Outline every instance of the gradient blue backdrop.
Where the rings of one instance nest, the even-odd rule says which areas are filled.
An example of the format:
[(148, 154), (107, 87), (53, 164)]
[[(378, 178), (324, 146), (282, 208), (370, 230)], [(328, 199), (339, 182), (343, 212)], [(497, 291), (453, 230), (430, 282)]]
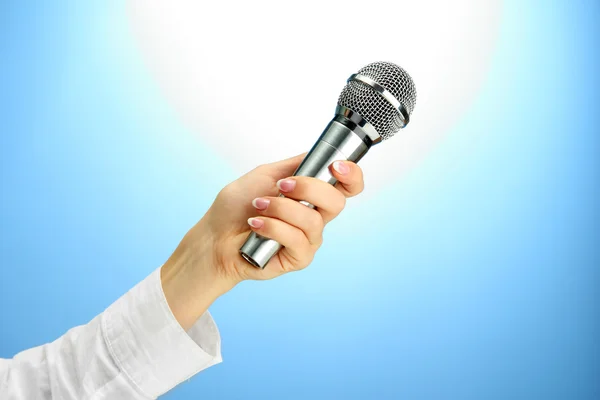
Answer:
[[(326, 232), (326, 244), (309, 270), (270, 282), (244, 284), (217, 301), (212, 310), (222, 334), (224, 363), (205, 371), (164, 396), (168, 399), (333, 399), (600, 399), (599, 248), (600, 128), (600, 4), (596, 1), (509, 1), (505, 2), (500, 41), (488, 79), (478, 100), (442, 144), (402, 181), (387, 188), (377, 201), (350, 207)], [(202, 215), (219, 189), (236, 176), (224, 160), (216, 158), (179, 122), (145, 68), (128, 28), (125, 7), (118, 2), (1, 2), (0, 15), (0, 357), (11, 357), (18, 351), (53, 340), (74, 325), (85, 323), (163, 262), (188, 228)]]

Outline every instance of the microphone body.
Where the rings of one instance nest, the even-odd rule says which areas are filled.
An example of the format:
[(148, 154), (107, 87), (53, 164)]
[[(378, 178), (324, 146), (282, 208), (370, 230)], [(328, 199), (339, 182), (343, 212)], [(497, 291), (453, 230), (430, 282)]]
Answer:
[[(315, 144), (294, 173), (294, 176), (303, 176), (314, 177), (334, 185), (337, 181), (330, 171), (330, 165), (337, 160), (348, 160), (356, 163), (364, 156), (373, 144), (381, 140), (366, 121), (361, 116), (342, 106), (337, 106), (336, 115), (328, 125)], [(254, 266), (262, 269), (275, 254), (283, 247), (274, 240), (266, 238), (252, 231), (240, 251), (241, 256)], [(300, 201), (307, 206), (314, 207), (311, 203)]]
[[(347, 160), (357, 163), (367, 152), (371, 146), (389, 138), (407, 125), (416, 101), (416, 91), (413, 80), (404, 69), (392, 63), (386, 62), (376, 62), (363, 67), (355, 74), (351, 75), (340, 95), (335, 115), (315, 144), (294, 173), (294, 176), (303, 176), (314, 177), (334, 185), (336, 181), (329, 169), (331, 164), (337, 160)], [(239, 251), (242, 257), (255, 267), (264, 268), (272, 257), (283, 247), (276, 241), (251, 232), (246, 241)], [(304, 201), (300, 201), (307, 206), (315, 207)]]

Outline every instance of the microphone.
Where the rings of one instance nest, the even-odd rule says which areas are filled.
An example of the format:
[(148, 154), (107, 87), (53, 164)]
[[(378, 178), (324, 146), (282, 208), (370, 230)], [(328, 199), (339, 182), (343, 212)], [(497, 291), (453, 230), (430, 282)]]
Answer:
[[(330, 172), (329, 167), (335, 160), (347, 160), (357, 163), (372, 146), (388, 139), (407, 125), (416, 102), (416, 90), (413, 80), (404, 69), (392, 63), (386, 62), (376, 62), (368, 65), (349, 77), (339, 97), (335, 115), (315, 144), (296, 170), (293, 176), (305, 176), (314, 177), (334, 185), (337, 181)], [(264, 268), (271, 258), (281, 249), (282, 244), (252, 232), (239, 250), (242, 257), (255, 267)], [(305, 205), (314, 208), (311, 204), (301, 201)]]

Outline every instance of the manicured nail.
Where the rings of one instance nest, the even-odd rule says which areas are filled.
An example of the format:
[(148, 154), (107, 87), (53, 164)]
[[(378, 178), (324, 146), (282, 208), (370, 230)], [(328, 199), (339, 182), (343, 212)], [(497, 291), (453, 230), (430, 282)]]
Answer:
[(260, 220), (262, 219), (254, 218), (249, 218), (248, 220), (248, 224), (252, 227), (257, 229), (262, 227), (264, 225), (264, 221)]
[(292, 179), (282, 179), (277, 182), (277, 186), (281, 192), (288, 192), (292, 191), (295, 187), (296, 185), (296, 181)]
[(257, 209), (263, 211), (261, 210), (266, 210), (270, 203), (270, 200), (261, 198), (256, 198), (252, 201), (252, 205)]
[(347, 174), (350, 170), (349, 166), (343, 162), (341, 161), (336, 161), (333, 163), (333, 167), (339, 174), (343, 175)]

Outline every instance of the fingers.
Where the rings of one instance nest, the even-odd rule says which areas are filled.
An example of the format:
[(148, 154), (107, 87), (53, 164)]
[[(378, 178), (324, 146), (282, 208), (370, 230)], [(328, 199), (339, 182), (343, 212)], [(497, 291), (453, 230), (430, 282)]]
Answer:
[(347, 197), (352, 197), (361, 193), (364, 188), (364, 182), (362, 169), (355, 163), (347, 161), (335, 161), (330, 168), (332, 174), (338, 181), (336, 188)]
[(322, 216), (319, 212), (300, 203), (295, 200), (283, 197), (262, 197), (253, 200), (252, 204), (260, 215), (278, 219), (301, 230), (312, 246), (319, 247), (322, 243), (322, 235), (324, 227), (324, 222)]
[(285, 247), (286, 252), (294, 259), (292, 263), (294, 266), (303, 265), (307, 265), (312, 259), (316, 250), (311, 245), (302, 230), (281, 220), (274, 218), (261, 216), (248, 219), (248, 222), (253, 231), (263, 236), (276, 241)]
[(343, 193), (328, 183), (311, 177), (296, 176), (283, 179), (277, 182), (277, 186), (283, 195), (289, 198), (301, 201), (305, 201), (317, 207), (318, 212), (320, 213), (325, 223), (327, 223), (337, 216), (344, 208), (346, 199)]
[[(332, 163), (330, 167), (331, 174), (338, 180), (335, 186), (345, 197), (352, 197), (361, 193), (364, 188), (364, 182), (362, 169), (356, 164), (352, 162), (339, 160)], [(280, 161), (264, 165), (258, 168), (268, 169), (268, 175), (275, 179), (275, 181), (292, 175), (302, 161), (305, 157), (307, 153), (303, 153), (296, 156)]]
[[(345, 205), (346, 197), (353, 197), (362, 191), (364, 186), (362, 171), (356, 164), (347, 161), (335, 162), (330, 166), (331, 172), (338, 180), (338, 184), (334, 187), (328, 183), (312, 177), (294, 176), (289, 176), (302, 160), (305, 155), (300, 155), (278, 163), (264, 165), (259, 168), (271, 168), (270, 173), (271, 178), (281, 173), (288, 177), (277, 180), (276, 186), (285, 197), (265, 196), (253, 200), (252, 204), (259, 215), (248, 220), (251, 229), (262, 236), (275, 240), (285, 247), (280, 254), (287, 259), (287, 264), (280, 260), (283, 265), (291, 265), (293, 269), (302, 268), (310, 263), (316, 251), (322, 243), (322, 237), (324, 226), (341, 212)], [(298, 201), (307, 202), (314, 205), (316, 209), (306, 206)]]

